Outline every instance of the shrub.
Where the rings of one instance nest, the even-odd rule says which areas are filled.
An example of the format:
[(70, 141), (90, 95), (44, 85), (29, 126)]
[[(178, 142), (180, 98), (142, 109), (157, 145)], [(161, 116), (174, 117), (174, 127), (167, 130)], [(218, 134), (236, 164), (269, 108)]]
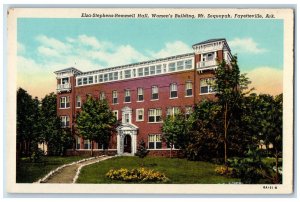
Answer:
[(157, 171), (152, 170), (143, 168), (141, 168), (129, 170), (125, 168), (122, 168), (118, 170), (112, 169), (107, 173), (106, 172), (106, 177), (107, 177), (113, 180), (119, 180), (129, 182), (168, 182), (169, 180), (165, 175)]
[(148, 153), (149, 152), (146, 148), (144, 140), (141, 140), (139, 143), (138, 148), (137, 146), (137, 151), (135, 155), (141, 158), (144, 158)]
[(227, 170), (225, 166), (219, 166), (215, 168), (215, 172), (220, 175), (225, 176), (233, 177), (237, 177), (237, 173), (235, 169), (233, 168), (228, 167)]

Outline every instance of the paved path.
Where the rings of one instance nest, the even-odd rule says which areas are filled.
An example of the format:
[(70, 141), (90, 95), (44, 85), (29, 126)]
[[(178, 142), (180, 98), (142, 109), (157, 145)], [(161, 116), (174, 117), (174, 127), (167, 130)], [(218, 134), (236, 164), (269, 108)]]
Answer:
[(59, 170), (52, 175), (47, 179), (42, 182), (44, 183), (74, 183), (78, 176), (76, 176), (78, 169), (80, 169), (85, 166), (102, 161), (113, 157), (111, 156), (103, 156), (89, 160), (81, 162), (71, 165), (69, 165)]

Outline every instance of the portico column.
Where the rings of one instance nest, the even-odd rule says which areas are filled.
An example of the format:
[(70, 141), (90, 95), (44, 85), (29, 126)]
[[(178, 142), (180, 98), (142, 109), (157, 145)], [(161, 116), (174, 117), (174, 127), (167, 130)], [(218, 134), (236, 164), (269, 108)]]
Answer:
[(137, 132), (136, 131), (132, 131), (132, 156), (133, 154), (134, 156), (137, 151)]

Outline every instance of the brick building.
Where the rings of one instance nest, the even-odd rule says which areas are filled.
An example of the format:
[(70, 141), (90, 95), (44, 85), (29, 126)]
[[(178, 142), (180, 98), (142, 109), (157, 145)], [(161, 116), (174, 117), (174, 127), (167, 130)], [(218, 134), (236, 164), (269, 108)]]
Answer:
[[(83, 72), (73, 67), (60, 70), (55, 72), (57, 80), (57, 113), (61, 119), (62, 127), (70, 127), (74, 132), (74, 120), (77, 112), (85, 101), (88, 95), (92, 96), (99, 99), (107, 99), (113, 112), (122, 123), (117, 129), (117, 133), (112, 136), (108, 150), (111, 154), (132, 154), (136, 153), (138, 142), (143, 139), (146, 143), (151, 155), (164, 155), (169, 154), (170, 147), (162, 140), (161, 129), (163, 117), (182, 111), (187, 114), (191, 113), (193, 105), (205, 98), (214, 96), (214, 92), (210, 85), (214, 78), (214, 71), (217, 67), (220, 60), (230, 61), (232, 57), (229, 47), (225, 39), (211, 39), (192, 45), (194, 52), (175, 56), (121, 66), (105, 68), (93, 71)], [(76, 141), (76, 148), (75, 153), (81, 153), (88, 152), (91, 147), (90, 142), (79, 137), (75, 137)], [(102, 145), (95, 143), (93, 148), (100, 153), (103, 151)], [(179, 150), (173, 149), (175, 153)]]

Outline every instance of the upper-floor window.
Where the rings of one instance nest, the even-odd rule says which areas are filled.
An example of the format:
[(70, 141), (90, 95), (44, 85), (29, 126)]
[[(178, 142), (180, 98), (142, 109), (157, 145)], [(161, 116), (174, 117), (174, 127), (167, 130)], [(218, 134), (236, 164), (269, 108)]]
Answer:
[(82, 78), (78, 78), (77, 80), (77, 84), (78, 86), (82, 85)]
[(160, 74), (162, 71), (162, 65), (157, 65), (156, 68), (156, 74)]
[(89, 76), (88, 78), (88, 82), (89, 84), (93, 83), (93, 76)]
[(113, 100), (113, 104), (117, 104), (118, 102), (118, 92), (117, 91), (113, 91), (112, 94)]
[(214, 88), (213, 87), (215, 84), (215, 79), (213, 78), (209, 78), (207, 79), (201, 79), (200, 82), (200, 94), (207, 94), (215, 92)]
[(192, 60), (186, 60), (185, 63), (185, 69), (191, 69), (192, 67)]
[(84, 85), (88, 83), (88, 81), (87, 77), (84, 77), (83, 79), (83, 83)]
[(209, 61), (214, 59), (214, 53), (205, 53), (207, 54), (203, 54), (203, 61)]
[(60, 116), (61, 126), (62, 127), (69, 127), (70, 123), (69, 116)]
[(118, 118), (118, 110), (113, 110), (113, 113), (116, 118), (117, 120)]
[(81, 96), (76, 96), (76, 107), (79, 108), (81, 107)]
[(120, 79), (123, 79), (123, 71), (120, 71), (119, 75), (120, 73)]
[(187, 81), (185, 85), (185, 91), (186, 91), (185, 95), (188, 96), (192, 96), (193, 95), (192, 88), (192, 82), (191, 81)]
[(157, 122), (161, 122), (162, 110), (160, 109), (149, 109), (148, 114), (148, 122), (152, 122), (153, 123)]
[(142, 77), (144, 72), (143, 73), (143, 68), (138, 68), (138, 76), (141, 77)]
[(104, 74), (104, 81), (108, 81), (108, 74)]
[(154, 75), (155, 73), (155, 66), (150, 66), (150, 75)]
[(105, 94), (106, 93), (102, 91), (101, 93), (100, 91), (99, 98), (100, 100), (104, 100), (106, 98)]
[(168, 64), (168, 68), (169, 72), (175, 71), (176, 70), (176, 66), (175, 62), (170, 63)]
[(128, 103), (129, 102), (131, 101), (131, 95), (129, 94), (131, 94), (129, 89), (126, 89), (125, 92), (124, 102)]
[(136, 109), (136, 121), (143, 121), (144, 119), (144, 109)]
[(125, 115), (124, 113), (124, 118), (125, 118), (124, 122), (126, 123), (130, 123), (130, 117), (128, 113), (126, 113)]
[(60, 108), (69, 108), (70, 106), (70, 97), (68, 96), (64, 97), (60, 97)]
[(144, 70), (144, 74), (145, 76), (149, 75), (149, 67), (145, 67)]
[(96, 74), (94, 77), (95, 84), (96, 83), (98, 82), (98, 78)]
[(118, 72), (114, 72), (113, 74), (114, 78), (114, 80), (118, 80)]
[(113, 80), (113, 73), (109, 73), (108, 75), (109, 77), (109, 81)]
[(103, 74), (100, 74), (99, 77), (99, 82), (103, 82)]
[(167, 109), (167, 116), (173, 116), (180, 113), (180, 108), (178, 107), (170, 107), (168, 108)]
[(67, 76), (66, 78), (62, 78), (61, 80), (61, 84), (65, 84), (69, 83), (69, 78)]
[(144, 93), (143, 88), (138, 88), (137, 91), (137, 101), (143, 101), (144, 99)]
[(125, 78), (131, 78), (131, 70), (125, 70), (124, 72)]
[(152, 86), (151, 91), (152, 91), (151, 95), (151, 99), (154, 100), (160, 99), (159, 98), (158, 91), (158, 87), (156, 86)]
[(177, 90), (177, 84), (176, 83), (172, 83), (170, 86), (170, 98), (177, 98), (178, 97)]
[(148, 137), (148, 149), (161, 149), (162, 147), (161, 135), (159, 134), (150, 134)]
[(183, 70), (184, 68), (184, 62), (182, 61), (178, 61), (177, 64), (177, 70)]

